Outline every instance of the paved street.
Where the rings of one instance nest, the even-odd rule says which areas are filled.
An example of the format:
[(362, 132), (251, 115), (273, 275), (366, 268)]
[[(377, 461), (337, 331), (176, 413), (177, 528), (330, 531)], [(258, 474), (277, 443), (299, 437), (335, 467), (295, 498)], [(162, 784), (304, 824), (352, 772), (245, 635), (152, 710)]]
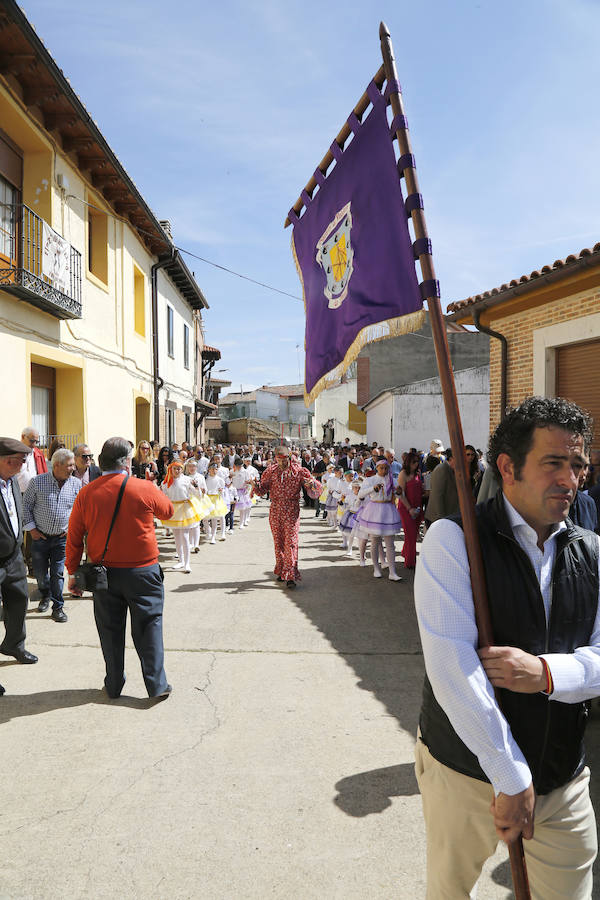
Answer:
[[(419, 898), (424, 896), (424, 834), (412, 760), (423, 668), (412, 602), (412, 576), (401, 584), (373, 580), (371, 571), (341, 557), (338, 538), (308, 511), (303, 512), (300, 561), (305, 580), (294, 593), (273, 581), (267, 502), (254, 510), (251, 527), (193, 555), (193, 572), (188, 577), (168, 570), (173, 560), (171, 540), (160, 538), (167, 590), (165, 621), (166, 667), (175, 692), (167, 701), (155, 705), (146, 699), (136, 655), (128, 643), (128, 679), (122, 699), (108, 702), (100, 690), (104, 672), (89, 598), (67, 601), (69, 623), (61, 625), (30, 611), (28, 648), (41, 657), (36, 667), (0, 662), (0, 679), (8, 691), (0, 701), (4, 757), (0, 898), (265, 898)], [(501, 850), (488, 867), (478, 898), (507, 898), (508, 869)], [(591, 740), (598, 746), (598, 726), (593, 722)]]

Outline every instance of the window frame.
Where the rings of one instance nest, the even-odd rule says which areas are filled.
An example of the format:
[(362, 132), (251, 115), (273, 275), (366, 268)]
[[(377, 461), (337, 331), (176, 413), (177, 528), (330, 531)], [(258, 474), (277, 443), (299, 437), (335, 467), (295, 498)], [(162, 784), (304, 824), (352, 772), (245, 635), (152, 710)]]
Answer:
[(174, 346), (174, 309), (167, 303), (167, 352), (169, 357), (175, 359)]

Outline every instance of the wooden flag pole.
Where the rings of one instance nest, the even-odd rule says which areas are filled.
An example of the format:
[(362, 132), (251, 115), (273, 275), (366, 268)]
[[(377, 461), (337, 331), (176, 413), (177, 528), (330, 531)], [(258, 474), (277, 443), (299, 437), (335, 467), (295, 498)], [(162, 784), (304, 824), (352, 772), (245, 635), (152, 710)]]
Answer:
[[(427, 301), (453, 456), (460, 510), (470, 570), (474, 607), (480, 647), (494, 645), (481, 550), (475, 516), (475, 506), (465, 453), (464, 440), (445, 326), (437, 291), (432, 291)], [(400, 155), (412, 158), (411, 148), (390, 34), (384, 22), (380, 26), (381, 48), (387, 84), (390, 88), (390, 103), (394, 119), (398, 124), (396, 131)], [(522, 837), (508, 845), (513, 883), (516, 900), (531, 900), (524, 855)], [(422, 204), (413, 208), (411, 214), (415, 237), (424, 247), (428, 236)], [(424, 282), (436, 283), (432, 254), (428, 249), (418, 255)], [(419, 187), (413, 159), (403, 170), (407, 195), (419, 195)]]

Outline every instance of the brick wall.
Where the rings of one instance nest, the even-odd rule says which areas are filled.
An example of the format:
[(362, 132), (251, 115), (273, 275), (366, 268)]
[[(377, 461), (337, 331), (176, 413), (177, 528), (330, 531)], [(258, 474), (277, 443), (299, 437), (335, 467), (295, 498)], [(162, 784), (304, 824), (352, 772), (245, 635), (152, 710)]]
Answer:
[[(508, 342), (508, 364), (507, 397), (508, 406), (513, 408), (533, 393), (533, 334), (535, 330), (600, 312), (600, 293), (594, 292), (584, 297), (580, 295), (567, 297), (501, 318), (494, 318), (489, 325), (492, 329), (504, 335)], [(497, 339), (490, 339), (490, 430), (494, 429), (500, 420), (501, 345)]]
[(359, 356), (357, 359), (357, 405), (360, 407), (366, 404), (370, 399), (370, 358)]

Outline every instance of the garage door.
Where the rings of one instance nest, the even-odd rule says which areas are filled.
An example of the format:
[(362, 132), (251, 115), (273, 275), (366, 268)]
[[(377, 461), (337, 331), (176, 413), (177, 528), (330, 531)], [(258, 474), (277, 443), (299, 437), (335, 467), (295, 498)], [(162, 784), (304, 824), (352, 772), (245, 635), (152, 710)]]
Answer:
[(556, 392), (558, 396), (564, 397), (575, 402), (590, 413), (594, 419), (595, 428), (594, 447), (600, 450), (600, 338), (591, 341), (559, 347), (556, 351)]

